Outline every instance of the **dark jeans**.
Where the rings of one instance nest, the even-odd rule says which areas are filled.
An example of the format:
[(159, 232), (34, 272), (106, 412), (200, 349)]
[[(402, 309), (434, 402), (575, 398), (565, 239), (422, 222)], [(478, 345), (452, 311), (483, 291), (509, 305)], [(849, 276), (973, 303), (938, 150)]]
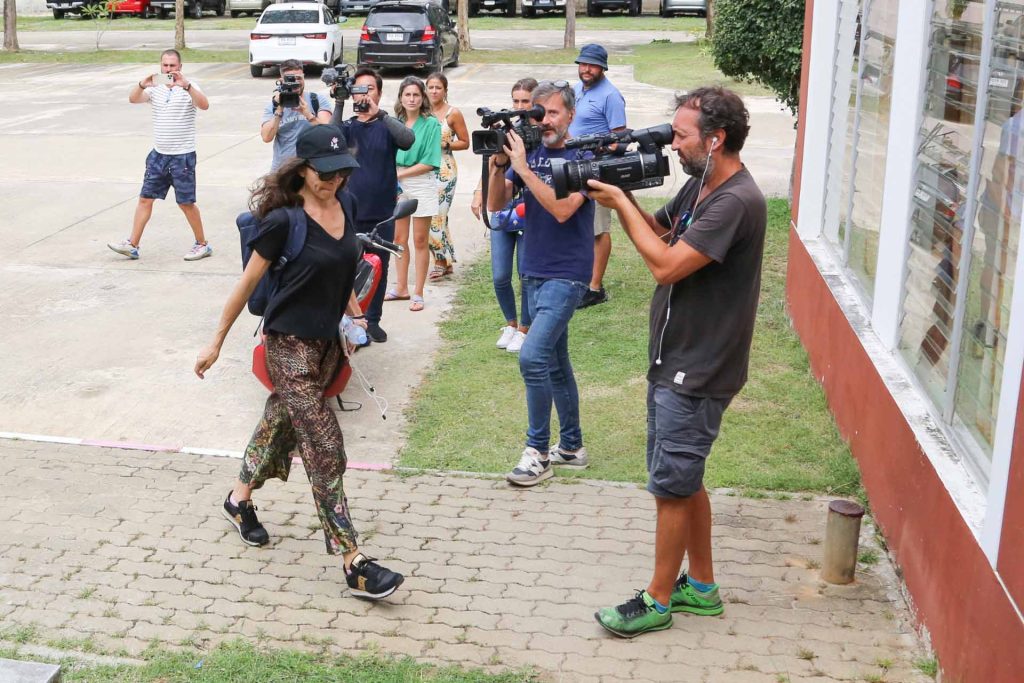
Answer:
[(575, 450), (583, 445), (579, 414), (579, 396), (568, 352), (568, 324), (588, 287), (587, 283), (568, 280), (523, 277), (524, 288), (529, 299), (529, 309), (533, 317), (531, 328), (519, 354), (520, 368), (526, 391), (528, 422), (526, 445), (544, 453), (549, 450), (551, 409), (553, 403), (557, 412), (560, 426), (559, 445), (566, 450)]
[(520, 271), (523, 234), (519, 232), (511, 232), (492, 230), (490, 235), (491, 249), (492, 279), (497, 300), (505, 320), (518, 320), (522, 326), (529, 327), (531, 322), (525, 283), (521, 285), (521, 313), (517, 318), (516, 299), (513, 284), (513, 260), (516, 264), (515, 273)]
[[(381, 278), (368, 309), (364, 312), (368, 323), (379, 324), (382, 316), (383, 304), (387, 288), (390, 256), (389, 252), (382, 250), (368, 248), (366, 252), (378, 255), (381, 261)], [(388, 241), (393, 241), (395, 232), (394, 220), (391, 220), (378, 228), (378, 235)], [(357, 222), (356, 227), (357, 232), (370, 232), (378, 221), (369, 221), (367, 222)]]

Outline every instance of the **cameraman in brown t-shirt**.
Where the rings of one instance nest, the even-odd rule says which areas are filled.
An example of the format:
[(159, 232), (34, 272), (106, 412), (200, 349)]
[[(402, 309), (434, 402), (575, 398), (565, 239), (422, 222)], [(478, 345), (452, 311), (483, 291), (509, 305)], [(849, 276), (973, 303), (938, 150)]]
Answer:
[[(671, 626), (673, 611), (715, 616), (724, 610), (714, 578), (711, 547), (711, 507), (703, 482), (705, 461), (718, 432), (725, 409), (745, 382), (760, 286), (760, 272), (767, 218), (766, 200), (738, 156), (749, 131), (749, 115), (740, 97), (721, 87), (703, 87), (676, 97), (672, 146), (684, 171), (692, 177), (674, 199), (652, 216), (638, 207), (631, 195), (614, 186), (589, 180), (589, 194), (594, 200), (617, 211), (620, 222), (658, 284), (652, 300), (650, 317), (647, 463), (649, 474), (648, 490), (655, 496), (657, 512), (654, 573), (647, 589), (620, 606), (601, 609), (595, 616), (600, 624), (615, 635), (630, 637)], [(689, 556), (688, 571), (680, 574), (684, 554)]]

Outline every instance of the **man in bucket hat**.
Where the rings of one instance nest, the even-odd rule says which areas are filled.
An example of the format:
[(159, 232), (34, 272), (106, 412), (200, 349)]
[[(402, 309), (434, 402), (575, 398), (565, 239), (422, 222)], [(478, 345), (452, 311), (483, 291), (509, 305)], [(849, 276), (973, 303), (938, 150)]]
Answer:
[[(625, 104), (623, 96), (604, 74), (608, 68), (608, 57), (606, 49), (598, 44), (591, 43), (583, 46), (575, 62), (578, 66), (579, 81), (574, 87), (576, 98), (576, 114), (569, 131), (570, 137), (621, 131), (626, 128)], [(595, 238), (594, 246), (595, 256), (591, 282), (579, 306), (583, 308), (608, 301), (608, 297), (603, 286), (603, 278), (611, 252), (611, 211), (606, 207), (598, 205), (595, 210), (594, 226)]]

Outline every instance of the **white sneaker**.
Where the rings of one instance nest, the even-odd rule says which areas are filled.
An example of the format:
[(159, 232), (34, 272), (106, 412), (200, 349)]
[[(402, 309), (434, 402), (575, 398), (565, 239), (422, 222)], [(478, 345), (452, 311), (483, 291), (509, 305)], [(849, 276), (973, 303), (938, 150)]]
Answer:
[(204, 244), (200, 244), (199, 242), (195, 242), (189, 252), (184, 256), (184, 260), (189, 261), (194, 261), (211, 256), (212, 256), (212, 249), (208, 243)]
[(510, 473), (506, 475), (507, 482), (515, 485), (526, 487), (535, 485), (553, 476), (553, 469), (547, 460), (541, 460), (541, 453), (533, 447), (524, 448), (520, 461)]
[(496, 344), (497, 348), (502, 349), (506, 349), (518, 329), (513, 326), (507, 326), (502, 328), (502, 333)]
[(549, 456), (552, 466), (564, 466), (571, 469), (585, 469), (588, 465), (588, 455), (585, 447), (580, 447), (576, 452), (567, 452), (562, 450), (558, 444), (550, 450)]
[(526, 334), (516, 329), (505, 350), (510, 353), (517, 353), (521, 350), (526, 338)]
[(107, 247), (119, 254), (129, 257), (134, 260), (139, 258), (139, 248), (132, 244), (128, 239), (125, 239), (120, 242), (114, 243), (108, 243)]

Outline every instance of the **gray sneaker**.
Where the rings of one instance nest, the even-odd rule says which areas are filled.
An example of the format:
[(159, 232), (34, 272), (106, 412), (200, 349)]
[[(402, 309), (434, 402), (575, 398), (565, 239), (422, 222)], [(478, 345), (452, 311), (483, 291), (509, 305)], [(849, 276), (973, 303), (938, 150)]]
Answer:
[(139, 259), (139, 248), (131, 243), (128, 239), (125, 239), (120, 242), (114, 243), (108, 243), (107, 247), (119, 254), (129, 257), (134, 260)]
[(521, 459), (514, 469), (506, 477), (507, 481), (514, 485), (526, 487), (533, 486), (553, 476), (553, 472), (550, 462), (546, 459), (542, 460), (540, 451), (528, 446), (523, 452)]
[(204, 244), (197, 242), (195, 242), (189, 252), (184, 257), (184, 261), (195, 261), (212, 256), (212, 249), (208, 243)]
[(551, 449), (549, 454), (551, 465), (556, 466), (564, 466), (573, 469), (586, 469), (588, 466), (588, 455), (585, 447), (580, 447), (577, 451), (573, 452), (563, 451), (558, 444)]

